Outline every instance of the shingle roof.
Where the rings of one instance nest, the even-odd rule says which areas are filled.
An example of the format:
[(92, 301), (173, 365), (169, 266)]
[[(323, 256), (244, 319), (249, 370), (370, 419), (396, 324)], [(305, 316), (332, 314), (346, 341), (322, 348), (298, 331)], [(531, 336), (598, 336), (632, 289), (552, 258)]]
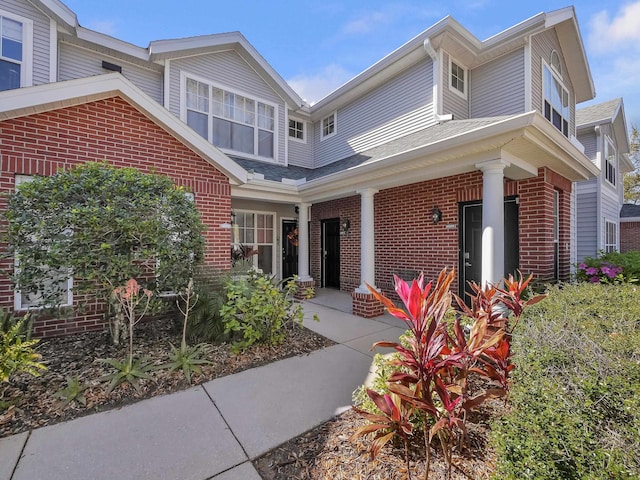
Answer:
[(640, 205), (630, 204), (624, 204), (621, 209), (620, 216), (621, 218), (640, 217)]
[(620, 97), (606, 102), (593, 105), (576, 110), (576, 124), (578, 128), (582, 125), (586, 125), (602, 121), (611, 120), (622, 100)]
[(463, 120), (453, 120), (443, 123), (434, 125), (414, 133), (396, 139), (321, 167), (314, 169), (292, 166), (287, 167), (236, 157), (230, 157), (246, 170), (263, 174), (266, 180), (280, 181), (284, 178), (297, 180), (305, 178), (307, 181), (319, 178), (365, 164), (370, 163), (404, 152), (434, 143), (490, 125), (509, 118), (508, 116)]

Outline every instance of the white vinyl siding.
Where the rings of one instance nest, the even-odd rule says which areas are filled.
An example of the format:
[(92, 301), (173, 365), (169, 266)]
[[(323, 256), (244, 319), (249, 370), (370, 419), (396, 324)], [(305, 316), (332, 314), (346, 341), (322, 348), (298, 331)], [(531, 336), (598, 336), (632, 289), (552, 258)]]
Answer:
[(275, 151), (277, 152), (276, 162), (283, 165), (286, 161), (285, 154), (285, 144), (288, 140), (287, 128), (289, 124), (285, 122), (286, 107), (281, 97), (234, 51), (225, 51), (216, 53), (199, 55), (183, 58), (172, 59), (170, 63), (169, 80), (169, 102), (168, 109), (177, 116), (181, 116), (181, 86), (181, 74), (212, 84), (224, 90), (236, 92), (251, 98), (258, 99), (262, 102), (276, 107)]
[(314, 123), (315, 167), (319, 167), (417, 131), (435, 124), (433, 112), (432, 85), (432, 68), (430, 59), (425, 59), (392, 78), (383, 85), (366, 94), (337, 111), (338, 129), (337, 134), (320, 143), (320, 118)]
[(163, 94), (162, 74), (154, 68), (146, 68), (142, 66), (127, 62), (119, 58), (114, 58), (98, 52), (61, 41), (59, 51), (59, 80), (62, 81), (110, 73), (110, 72), (102, 68), (102, 62), (106, 61), (123, 67), (121, 74), (157, 102), (162, 104)]
[(502, 56), (495, 60), (480, 66), (472, 70), (473, 81), (470, 87), (470, 106), (471, 118), (477, 118), (519, 114), (525, 112), (525, 86), (524, 47), (515, 51)]
[(593, 129), (590, 129), (590, 131), (578, 135), (577, 138), (580, 143), (584, 146), (585, 150), (585, 155), (597, 166), (597, 137)]
[(597, 192), (596, 179), (577, 183), (576, 208), (576, 226), (577, 248), (577, 261), (580, 262), (586, 257), (596, 255), (598, 250), (598, 234), (597, 221), (598, 217), (597, 208), (597, 201), (598, 197)]
[[(452, 114), (455, 120), (469, 119), (469, 104), (468, 99), (453, 91), (449, 88), (451, 75), (449, 68), (450, 68), (450, 57), (446, 52), (441, 56), (443, 57), (442, 64), (442, 81), (441, 85), (443, 85), (442, 92), (442, 114)], [(467, 79), (468, 89), (471, 85), (473, 80), (473, 75), (469, 74)]]
[(31, 44), (28, 48), (32, 51), (26, 53), (30, 56), (29, 60), (31, 67), (30, 80), (21, 86), (37, 85), (49, 83), (50, 79), (50, 36), (51, 24), (50, 19), (41, 11), (33, 6), (30, 2), (22, 0), (2, 0), (0, 8), (0, 12), (4, 12), (10, 15), (14, 15), (29, 20), (31, 24)]
[[(567, 68), (555, 29), (548, 29), (550, 30), (534, 35), (531, 42), (531, 67), (532, 97), (532, 107), (537, 110), (544, 115), (543, 90), (543, 62), (549, 64), (554, 49), (558, 54), (562, 72), (568, 72)], [(575, 135), (575, 97), (573, 91), (573, 87), (567, 74), (564, 74), (562, 79), (564, 87), (569, 91), (569, 123), (568, 127), (569, 137)]]

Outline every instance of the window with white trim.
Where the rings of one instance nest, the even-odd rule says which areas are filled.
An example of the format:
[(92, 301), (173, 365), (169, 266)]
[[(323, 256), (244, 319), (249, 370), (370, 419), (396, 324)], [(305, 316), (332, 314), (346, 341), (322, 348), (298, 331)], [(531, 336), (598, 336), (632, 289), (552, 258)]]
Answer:
[(449, 55), (449, 75), (450, 79), (449, 84), (449, 89), (453, 92), (466, 99), (467, 97), (467, 76), (467, 69), (460, 64), (456, 61)]
[(614, 252), (617, 251), (617, 223), (605, 220), (605, 240), (604, 249), (606, 253)]
[(321, 140), (335, 135), (336, 131), (336, 112), (334, 112), (322, 119), (321, 124)]
[(564, 136), (569, 137), (569, 120), (570, 116), (569, 99), (569, 93), (556, 73), (545, 63), (543, 66), (543, 97), (544, 115), (556, 128), (562, 132)]
[[(71, 306), (73, 302), (72, 287), (73, 281), (67, 272), (53, 272), (45, 266), (42, 266), (42, 274), (46, 277), (43, 283), (44, 289), (37, 292), (31, 292), (27, 293), (16, 290), (14, 293), (14, 310), (40, 309), (52, 306), (60, 307)], [(16, 175), (15, 180), (16, 189), (22, 184), (31, 181), (34, 177), (26, 175)], [(52, 301), (45, 303), (44, 299), (51, 297), (54, 292), (57, 298)], [(19, 263), (17, 257), (14, 262), (16, 270), (19, 270)]]
[(276, 155), (275, 137), (277, 106), (218, 87), (212, 84), (185, 76), (184, 86), (185, 90), (186, 123), (202, 136), (219, 148), (264, 159), (274, 160)]
[(266, 274), (274, 274), (275, 248), (275, 236), (274, 232), (275, 216), (273, 213), (269, 213), (234, 210), (235, 217), (232, 235), (232, 247), (236, 250), (242, 249), (246, 252), (251, 252), (250, 259), (253, 266)]
[(617, 183), (617, 157), (616, 150), (611, 139), (607, 136), (605, 136), (604, 149), (604, 165), (603, 165), (605, 180), (614, 187)]
[(288, 134), (289, 138), (298, 141), (302, 142), (306, 142), (305, 133), (305, 122), (294, 118), (289, 118)]
[(7, 12), (0, 10), (0, 91), (18, 88), (26, 86), (30, 86), (32, 81), (31, 76), (32, 67), (31, 62), (31, 53), (33, 23), (31, 20), (17, 16)]

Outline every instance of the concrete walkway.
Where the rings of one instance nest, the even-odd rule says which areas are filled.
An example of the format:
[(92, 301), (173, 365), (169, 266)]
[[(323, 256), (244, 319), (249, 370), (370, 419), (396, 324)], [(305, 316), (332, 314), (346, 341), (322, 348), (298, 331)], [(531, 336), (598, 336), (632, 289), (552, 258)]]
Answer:
[[(351, 406), (351, 393), (368, 378), (373, 353), (368, 350), (376, 340), (396, 340), (404, 331), (402, 322), (388, 315), (370, 321), (317, 303), (305, 302), (305, 326), (339, 343), (307, 355), (287, 359), (218, 379), (187, 390), (142, 401), (130, 406), (84, 417), (0, 440), (0, 480), (73, 480), (77, 479), (196, 480), (260, 480), (251, 460), (329, 419)], [(320, 323), (312, 320), (313, 314), (319, 315)]]

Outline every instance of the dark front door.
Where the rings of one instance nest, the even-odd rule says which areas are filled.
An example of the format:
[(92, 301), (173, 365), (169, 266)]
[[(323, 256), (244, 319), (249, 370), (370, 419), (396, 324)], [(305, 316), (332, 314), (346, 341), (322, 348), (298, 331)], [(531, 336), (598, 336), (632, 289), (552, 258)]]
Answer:
[[(466, 293), (471, 291), (467, 283), (473, 281), (477, 283), (481, 282), (482, 252), (482, 202), (472, 202), (460, 204), (460, 263), (459, 267), (460, 277), (459, 295), (468, 301)], [(504, 274), (514, 273), (519, 267), (518, 207), (517, 197), (506, 198), (504, 204), (504, 217), (505, 221), (504, 238)]]
[(322, 287), (340, 288), (340, 219), (322, 220)]
[(292, 277), (298, 273), (298, 248), (297, 244), (298, 240), (297, 233), (297, 225), (295, 220), (282, 220), (282, 233), (281, 237), (282, 241), (282, 278), (284, 279)]

